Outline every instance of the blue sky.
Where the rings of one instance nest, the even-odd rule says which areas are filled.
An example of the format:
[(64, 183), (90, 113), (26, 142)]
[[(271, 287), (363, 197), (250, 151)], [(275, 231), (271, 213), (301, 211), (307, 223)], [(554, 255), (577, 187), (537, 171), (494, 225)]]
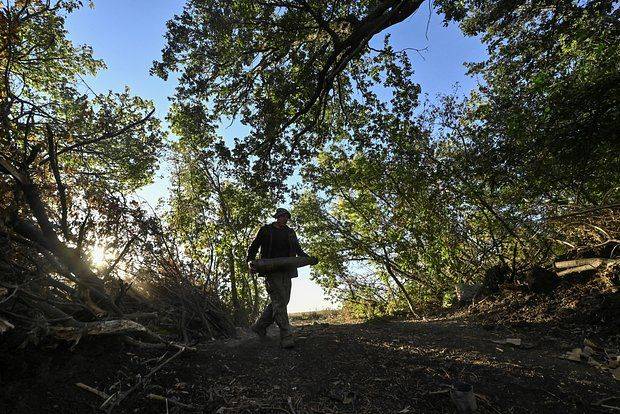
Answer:
[[(158, 59), (164, 43), (165, 23), (183, 8), (184, 0), (98, 0), (94, 9), (85, 7), (70, 15), (67, 20), (67, 29), (71, 40), (78, 44), (87, 44), (93, 47), (96, 57), (105, 61), (108, 67), (95, 78), (87, 81), (96, 92), (104, 92), (108, 90), (121, 91), (125, 85), (129, 86), (134, 94), (150, 99), (155, 103), (157, 117), (164, 119), (169, 106), (168, 96), (174, 94), (175, 80), (166, 82), (149, 75), (149, 70), (154, 60)], [(463, 62), (478, 61), (485, 57), (485, 49), (477, 39), (464, 37), (456, 26), (443, 27), (441, 16), (429, 11), (429, 5), (426, 1), (416, 14), (389, 30), (394, 47), (398, 50), (407, 48), (428, 49), (420, 54), (414, 51), (409, 52), (414, 66), (414, 80), (420, 84), (423, 92), (432, 98), (439, 94), (451, 92), (455, 84), (459, 83), (461, 93), (466, 93), (476, 85), (476, 80), (466, 76)], [(323, 296), (321, 289), (308, 278), (308, 268), (303, 268), (294, 283), (289, 312), (323, 309), (331, 305)], [(164, 163), (155, 183), (139, 191), (138, 195), (154, 206), (159, 198), (166, 196), (167, 180), (166, 167)], [(235, 126), (219, 130), (226, 138), (231, 139), (243, 129)], [(379, 46), (382, 42), (382, 37), (372, 40)]]

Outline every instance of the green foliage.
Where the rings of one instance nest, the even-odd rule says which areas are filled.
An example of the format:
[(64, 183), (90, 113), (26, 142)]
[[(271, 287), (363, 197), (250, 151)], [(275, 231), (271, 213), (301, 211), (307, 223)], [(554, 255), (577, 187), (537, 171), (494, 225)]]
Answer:
[(452, 291), (448, 291), (444, 293), (442, 304), (442, 307), (448, 308), (450, 307), (457, 302), (456, 293)]
[[(237, 119), (250, 128), (251, 134), (240, 138), (230, 156), (239, 164), (252, 167), (253, 186), (266, 185), (271, 188), (282, 187), (283, 180), (291, 174), (296, 163), (306, 161), (325, 143), (340, 136), (349, 111), (355, 109), (354, 96), (371, 98), (370, 89), (381, 81), (389, 84), (408, 82), (408, 77), (401, 72), (406, 63), (399, 67), (396, 62), (405, 58), (405, 54), (395, 52), (387, 43), (383, 50), (372, 50), (368, 45), (369, 40), (388, 27), (404, 20), (420, 6), (421, 1), (384, 1), (368, 0), (352, 2), (302, 1), (272, 1), (228, 0), (208, 1), (189, 0), (182, 13), (168, 22), (167, 41), (160, 61), (154, 64), (152, 72), (166, 79), (170, 73), (180, 72), (180, 85), (173, 100), (183, 114), (194, 118), (194, 124), (214, 125), (221, 120)], [(399, 93), (417, 93), (416, 89), (403, 89)]]
[[(190, 118), (182, 116), (182, 112), (177, 112), (171, 117), (173, 121), (172, 128), (180, 135), (179, 141), (172, 146), (173, 181), (169, 203), (169, 210), (166, 218), (173, 233), (185, 247), (185, 254), (192, 260), (202, 264), (205, 268), (205, 283), (214, 286), (229, 306), (237, 324), (246, 324), (256, 317), (264, 300), (263, 287), (258, 283), (257, 276), (249, 274), (245, 260), (247, 248), (267, 211), (273, 208), (273, 199), (242, 185), (235, 177), (233, 165), (210, 151), (207, 142), (219, 143), (217, 137), (194, 129)], [(225, 144), (219, 142), (223, 149)]]
[[(170, 118), (173, 130), (181, 138), (175, 150), (178, 162), (171, 220), (178, 222), (177, 229), (185, 234), (182, 239), (191, 245), (203, 240), (213, 244), (206, 252), (221, 258), (220, 265), (230, 280), (225, 285), (233, 308), (243, 308), (234, 286), (246, 282), (243, 252), (265, 211), (272, 208), (284, 193), (286, 179), (296, 167), (315, 157), (324, 145), (354, 138), (356, 146), (365, 147), (368, 135), (381, 133), (389, 122), (395, 134), (400, 126), (398, 117), (407, 118), (413, 114), (420, 88), (411, 81), (412, 69), (406, 53), (393, 50), (387, 37), (381, 50), (371, 49), (367, 44), (373, 36), (410, 15), (422, 2), (371, 1), (340, 3), (314, 1), (306, 2), (212, 2), (188, 1), (183, 12), (168, 23), (167, 42), (160, 62), (154, 63), (153, 72), (164, 78), (178, 71), (181, 75)], [(332, 276), (342, 271), (350, 253), (346, 246), (323, 231), (323, 223), (307, 219), (311, 212), (299, 215), (297, 222), (305, 228), (316, 224), (316, 228), (306, 231), (320, 257), (333, 257), (320, 263), (323, 286), (338, 287)], [(239, 137), (231, 149), (214, 133), (217, 122), (235, 118), (252, 130), (248, 137)], [(201, 219), (192, 203), (197, 203), (211, 214), (208, 218)], [(387, 101), (380, 100), (378, 94), (385, 92), (392, 97)], [(199, 175), (214, 177), (204, 186)], [(234, 257), (235, 265), (226, 260), (226, 255)], [(396, 116), (389, 115), (388, 108), (394, 108)], [(213, 199), (213, 187), (221, 187)]]
[[(86, 248), (98, 239), (108, 240), (110, 247), (120, 249), (134, 234), (136, 222), (143, 218), (143, 212), (124, 198), (133, 191), (151, 181), (162, 153), (164, 135), (159, 120), (152, 117), (154, 110), (152, 102), (131, 95), (129, 90), (97, 94), (90, 89), (84, 80), (105, 68), (105, 64), (94, 57), (91, 47), (75, 45), (69, 40), (64, 26), (66, 14), (82, 5), (79, 1), (12, 1), (0, 6), (0, 70), (4, 75), (0, 87), (0, 158), (12, 167), (16, 174), (1, 170), (0, 191), (2, 198), (0, 213), (4, 222), (12, 226), (20, 222), (37, 223), (48, 236), (57, 231), (64, 243), (75, 247), (77, 256), (86, 256)], [(36, 207), (26, 194), (30, 189), (14, 174), (25, 176), (45, 209), (36, 214)]]
[(514, 189), (514, 198), (524, 197), (546, 203), (561, 204), (568, 202), (595, 204), (603, 201), (612, 184), (618, 182), (620, 167), (618, 138), (620, 82), (620, 54), (618, 22), (619, 13), (616, 1), (577, 1), (516, 2), (439, 2), (450, 18), (458, 19), (465, 33), (472, 35), (480, 34), (488, 45), (489, 57), (487, 61), (470, 65), (470, 74), (482, 76), (485, 83), (472, 97), (471, 106), (461, 116), (460, 132), (470, 140), (470, 158), (482, 171), (495, 170), (494, 184)]
[(314, 279), (329, 290), (339, 293), (341, 299), (376, 303), (372, 307), (374, 313), (393, 313), (412, 306), (407, 302), (440, 301), (441, 293), (451, 288), (457, 277), (473, 265), (462, 236), (470, 230), (461, 216), (446, 208), (460, 201), (447, 191), (442, 181), (450, 180), (438, 170), (428, 131), (423, 130), (420, 126), (403, 120), (400, 126), (411, 134), (404, 136), (399, 132), (387, 138), (378, 129), (376, 137), (367, 136), (363, 139), (372, 144), (352, 151), (336, 145), (319, 155), (317, 166), (309, 165), (304, 171), (304, 178), (311, 188), (297, 203), (293, 213), (299, 218), (310, 252), (323, 260), (313, 270)]
[[(359, 313), (374, 314), (390, 313), (389, 306), (407, 308), (407, 295), (416, 302), (449, 303), (455, 282), (480, 282), (485, 269), (501, 264), (515, 277), (530, 265), (547, 261), (553, 251), (562, 253), (551, 241), (576, 238), (575, 229), (567, 229), (545, 218), (566, 212), (566, 207), (576, 208), (615, 202), (620, 182), (618, 123), (618, 48), (617, 11), (612, 2), (565, 2), (438, 2), (449, 19), (457, 19), (467, 34), (480, 35), (489, 47), (489, 60), (470, 65), (470, 73), (482, 77), (486, 82), (465, 101), (446, 96), (438, 106), (415, 116), (411, 110), (418, 102), (405, 95), (386, 107), (372, 98), (358, 103), (339, 141), (323, 150), (314, 164), (306, 166), (303, 177), (309, 189), (299, 200), (294, 214), (301, 216), (309, 251), (324, 259), (313, 271), (313, 278)], [(617, 234), (612, 222), (576, 223), (601, 230), (594, 240), (605, 244)], [(399, 79), (397, 90), (412, 90)], [(403, 282), (401, 287), (391, 275), (390, 271)], [(393, 73), (408, 73), (404, 68)]]

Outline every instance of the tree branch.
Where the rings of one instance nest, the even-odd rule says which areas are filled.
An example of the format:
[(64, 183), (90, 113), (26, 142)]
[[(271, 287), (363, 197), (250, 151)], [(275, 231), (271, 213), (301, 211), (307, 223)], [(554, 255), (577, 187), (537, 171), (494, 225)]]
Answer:
[(56, 148), (51, 128), (48, 123), (46, 126), (46, 134), (50, 164), (51, 169), (53, 173), (57, 187), (61, 211), (61, 221), (60, 225), (65, 241), (68, 241), (70, 237), (69, 230), (67, 222), (68, 210), (66, 194), (66, 188), (62, 182), (58, 164), (58, 160), (56, 154)]
[[(61, 149), (57, 151), (55, 155), (58, 156), (70, 151), (73, 151), (84, 146), (96, 143), (119, 136), (146, 122), (154, 113), (155, 109), (153, 108), (147, 115), (139, 120), (133, 122), (129, 124), (117, 131), (105, 134), (95, 138), (85, 140), (68, 146)], [(39, 166), (50, 160), (48, 156), (40, 161)]]
[(100, 275), (102, 279), (104, 279), (108, 276), (109, 276), (116, 266), (123, 258), (129, 250), (129, 249), (133, 243), (138, 237), (138, 235), (134, 235), (125, 245), (121, 252), (120, 253), (111, 265), (107, 267), (105, 271), (103, 271)]

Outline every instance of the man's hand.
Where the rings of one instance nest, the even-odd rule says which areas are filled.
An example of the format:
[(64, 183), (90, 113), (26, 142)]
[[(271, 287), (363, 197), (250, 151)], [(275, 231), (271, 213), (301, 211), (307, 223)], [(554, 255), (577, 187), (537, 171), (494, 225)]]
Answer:
[(257, 272), (257, 270), (253, 264), (252, 261), (248, 261), (247, 263), (248, 265), (249, 273), (252, 274)]

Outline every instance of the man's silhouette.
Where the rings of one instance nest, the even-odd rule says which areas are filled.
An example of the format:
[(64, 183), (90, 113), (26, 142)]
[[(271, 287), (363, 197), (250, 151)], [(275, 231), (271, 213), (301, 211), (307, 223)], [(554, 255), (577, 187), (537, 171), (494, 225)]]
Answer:
[[(258, 319), (251, 328), (256, 334), (262, 337), (266, 336), (266, 330), (274, 321), (280, 329), (281, 346), (285, 348), (293, 347), (294, 343), (287, 313), (287, 306), (290, 298), (291, 288), (291, 279), (298, 276), (297, 269), (282, 271), (276, 271), (268, 273), (258, 273), (265, 278), (266, 289), (269, 295), (270, 301)], [(276, 220), (275, 222), (262, 226), (248, 249), (247, 260), (248, 264), (254, 260), (259, 249), (261, 250), (261, 259), (270, 258), (300, 256), (309, 257), (301, 248), (294, 230), (286, 225), (291, 216), (285, 208), (278, 208), (273, 216)], [(250, 272), (257, 271), (250, 264)]]

